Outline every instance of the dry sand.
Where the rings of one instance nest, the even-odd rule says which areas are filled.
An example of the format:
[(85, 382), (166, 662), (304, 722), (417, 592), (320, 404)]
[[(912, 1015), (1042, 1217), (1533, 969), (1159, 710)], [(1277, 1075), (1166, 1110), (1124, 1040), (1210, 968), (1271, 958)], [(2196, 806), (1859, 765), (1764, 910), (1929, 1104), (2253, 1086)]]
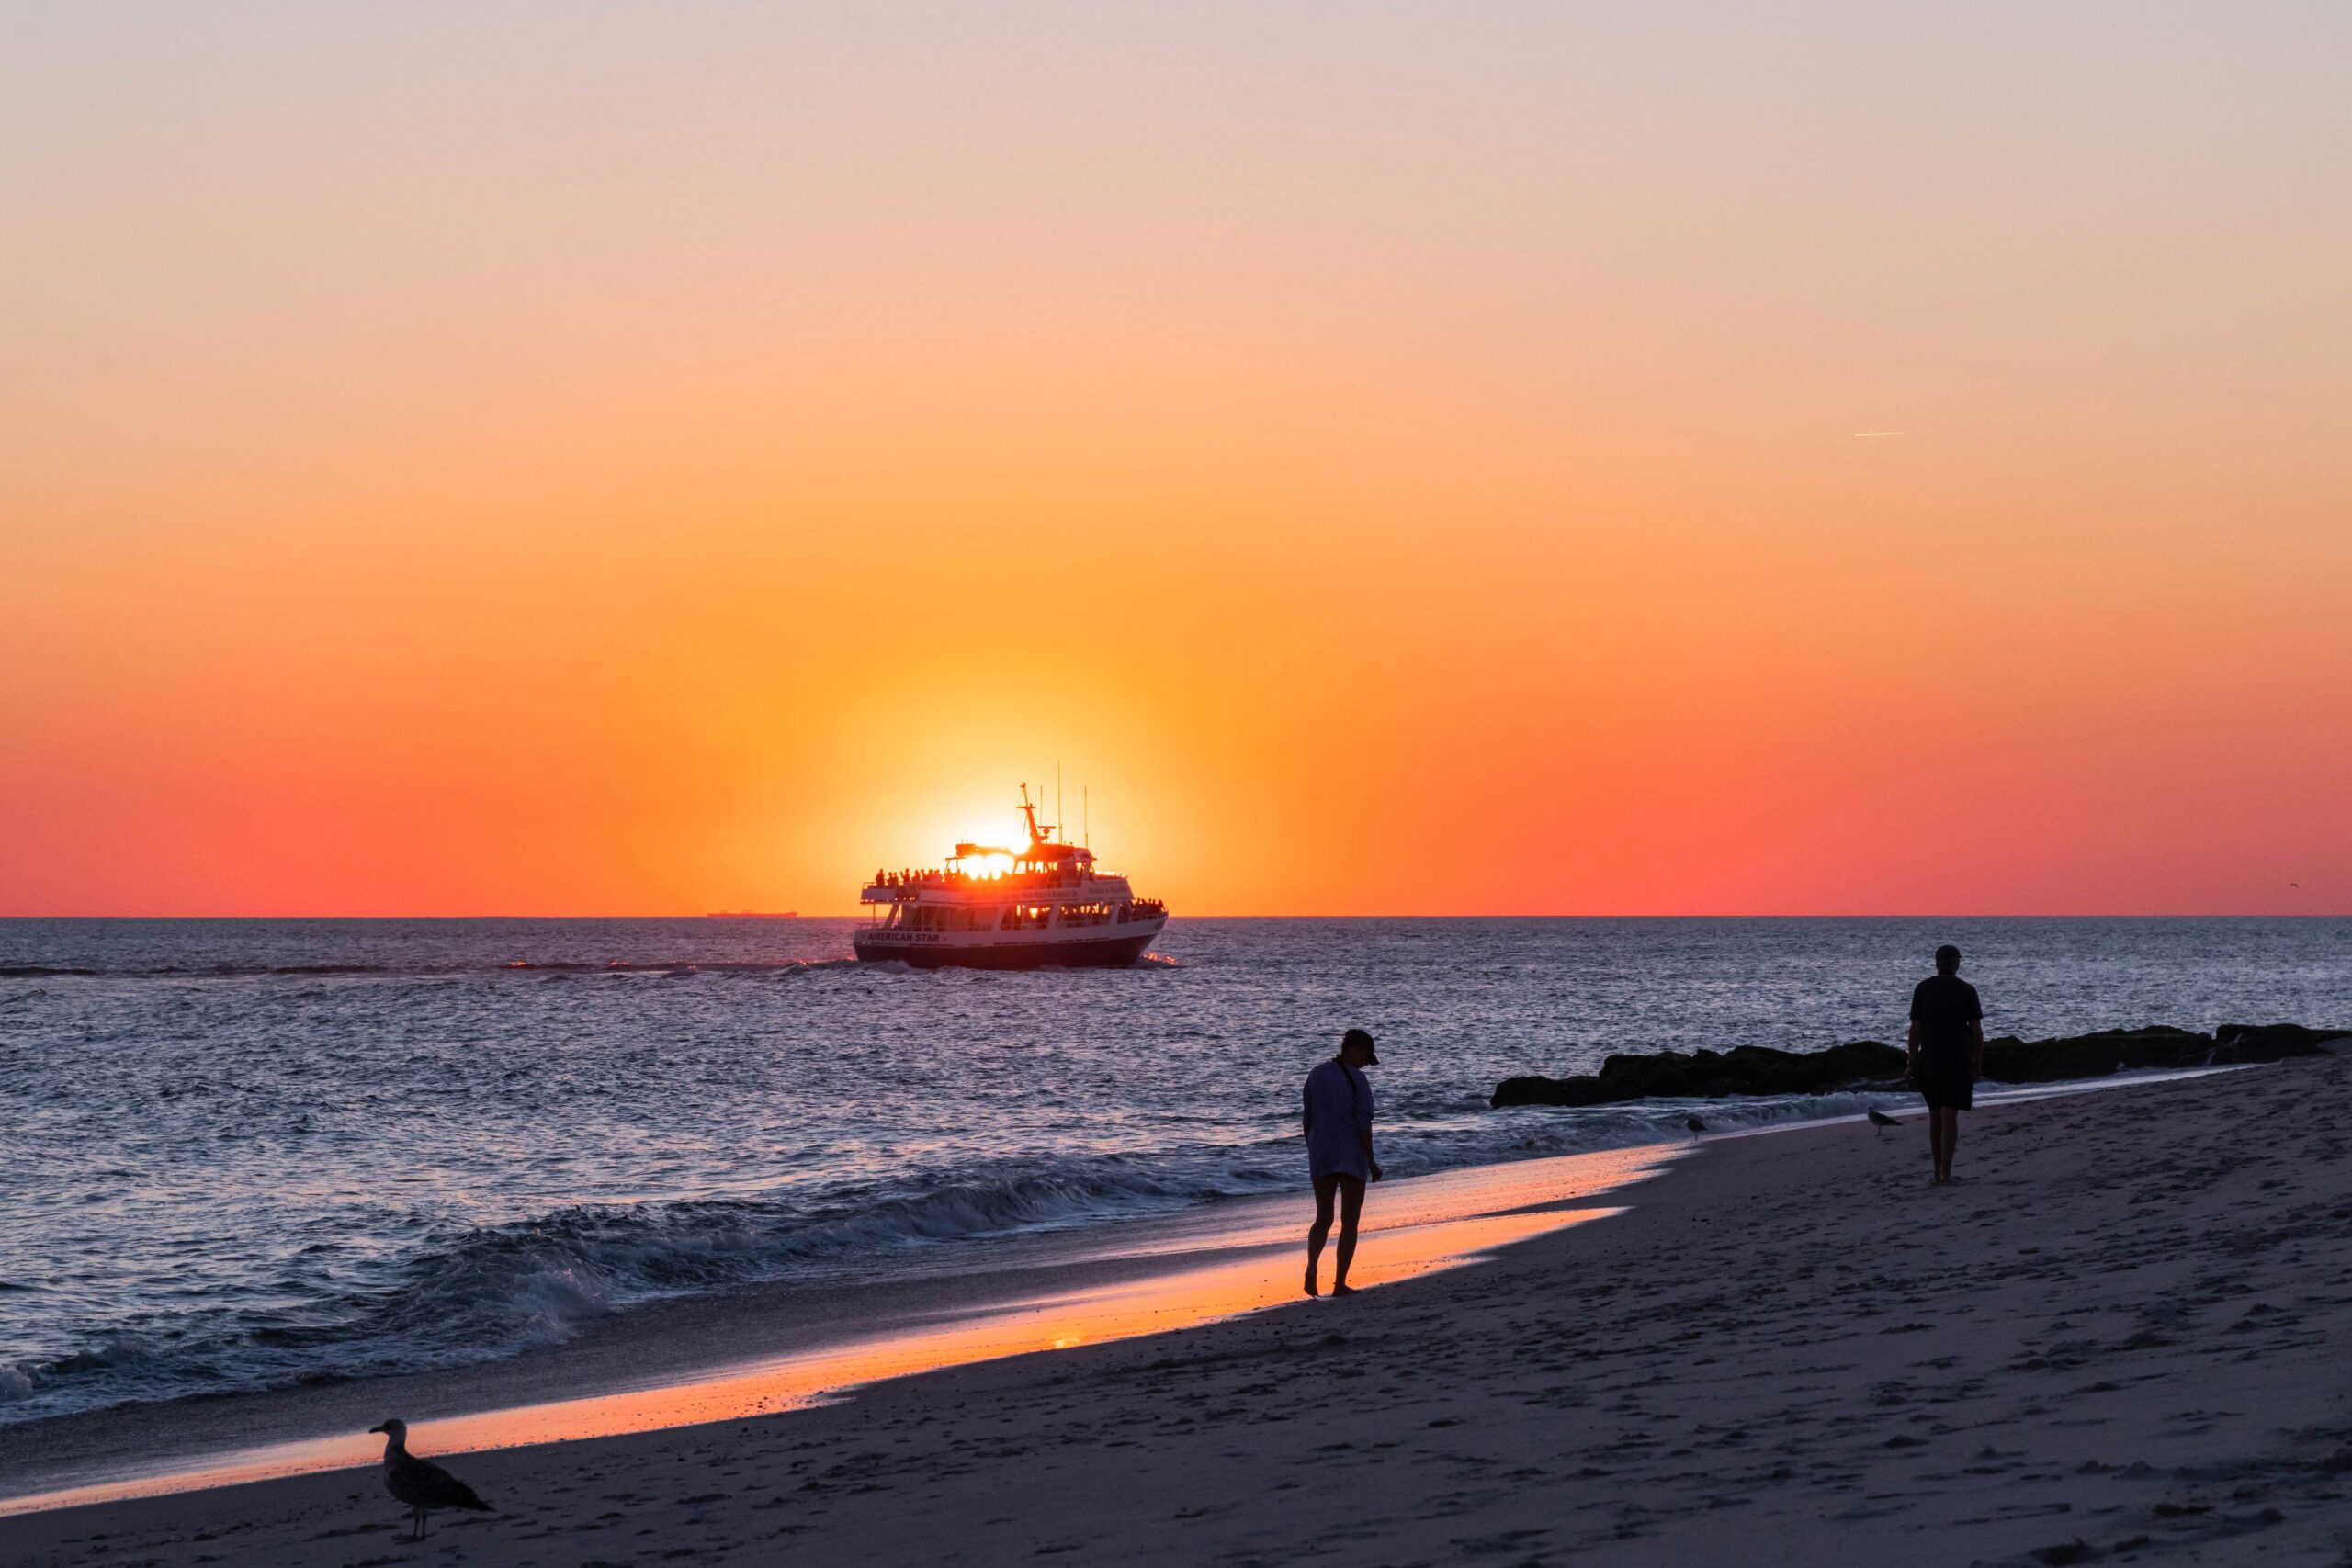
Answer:
[(1721, 1140), (1632, 1193), (1628, 1213), (1541, 1237), (1469, 1269), (1171, 1334), (880, 1383), (841, 1405), (757, 1419), (453, 1460), (500, 1513), (440, 1520), (430, 1541), (411, 1545), (374, 1472), (339, 1472), (0, 1520), (0, 1560), (12, 1563), (1031, 1562), (2345, 1562), (2352, 1543), (2352, 1397), (2332, 1341), (2352, 1331), (2352, 1167), (2346, 1164), (2350, 1062), (2327, 1059), (1991, 1109), (1964, 1119), (1958, 1185), (1929, 1189), (1924, 1133), (1846, 1124)]

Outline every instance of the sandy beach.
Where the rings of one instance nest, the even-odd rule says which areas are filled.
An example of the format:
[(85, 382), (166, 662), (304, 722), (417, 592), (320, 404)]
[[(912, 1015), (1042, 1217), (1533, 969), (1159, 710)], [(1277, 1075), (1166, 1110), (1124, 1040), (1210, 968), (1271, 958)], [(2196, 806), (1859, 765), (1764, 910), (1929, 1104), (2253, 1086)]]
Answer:
[(1626, 1213), (1540, 1235), (1472, 1267), (1192, 1329), (889, 1381), (835, 1405), (654, 1433), (474, 1454), (453, 1463), (499, 1511), (440, 1520), (430, 1541), (413, 1545), (372, 1471), (351, 1471), (0, 1519), (0, 1557), (12, 1563), (867, 1562), (1012, 1562), (1056, 1557), (1155, 1562), (1810, 1562), (1871, 1555), (1941, 1563), (2152, 1560), (2340, 1562), (2352, 1537), (2352, 1415), (2331, 1340), (2352, 1315), (2342, 1061), (2327, 1058), (1988, 1109), (1968, 1119), (1956, 1185), (1930, 1190), (1923, 1136), (1848, 1123), (1716, 1140), (1634, 1190)]

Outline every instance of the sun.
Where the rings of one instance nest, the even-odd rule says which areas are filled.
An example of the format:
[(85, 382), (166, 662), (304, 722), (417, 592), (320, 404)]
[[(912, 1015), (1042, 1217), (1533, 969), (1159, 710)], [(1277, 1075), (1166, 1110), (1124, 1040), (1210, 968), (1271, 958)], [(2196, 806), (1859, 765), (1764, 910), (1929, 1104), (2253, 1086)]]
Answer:
[(991, 878), (1010, 874), (1013, 867), (1013, 856), (1008, 852), (992, 848), (962, 856), (957, 866), (966, 875), (978, 878)]

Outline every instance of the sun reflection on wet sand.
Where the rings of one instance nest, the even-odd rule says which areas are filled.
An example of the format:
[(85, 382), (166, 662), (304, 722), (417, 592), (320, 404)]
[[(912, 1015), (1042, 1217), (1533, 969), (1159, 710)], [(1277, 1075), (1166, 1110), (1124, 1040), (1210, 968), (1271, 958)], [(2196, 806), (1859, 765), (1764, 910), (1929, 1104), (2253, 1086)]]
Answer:
[[(1238, 1224), (1200, 1215), (1145, 1247), (1098, 1252), (1098, 1258), (1166, 1252), (1225, 1254), (1220, 1261), (1184, 1263), (1161, 1275), (988, 1304), (858, 1339), (731, 1367), (662, 1385), (412, 1423), (411, 1442), (420, 1453), (445, 1454), (659, 1429), (802, 1408), (880, 1380), (1027, 1353), (1056, 1350), (1182, 1328), (1298, 1300), (1305, 1204), (1259, 1204)], [(1353, 1283), (1373, 1288), (1472, 1261), (1510, 1243), (1623, 1211), (1578, 1203), (1653, 1173), (1681, 1151), (1669, 1145), (1487, 1166), (1386, 1184), (1375, 1190), (1354, 1265)], [(356, 1434), (273, 1445), (196, 1460), (157, 1472), (0, 1501), (0, 1516), (364, 1465), (380, 1458), (380, 1438)]]

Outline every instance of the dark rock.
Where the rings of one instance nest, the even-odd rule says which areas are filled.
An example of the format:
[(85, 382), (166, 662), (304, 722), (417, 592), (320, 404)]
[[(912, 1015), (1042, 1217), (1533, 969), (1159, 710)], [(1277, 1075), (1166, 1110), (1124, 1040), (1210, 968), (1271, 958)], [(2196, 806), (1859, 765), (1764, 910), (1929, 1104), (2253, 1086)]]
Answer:
[(2102, 1031), (2081, 1036), (2027, 1042), (2007, 1036), (1986, 1042), (1983, 1076), (1996, 1082), (2024, 1083), (2060, 1081), (2101, 1077), (2124, 1069), (2176, 1068), (2207, 1066), (2218, 1043), (2213, 1036), (2167, 1026), (2152, 1026), (2141, 1029)]
[(2218, 1046), (2213, 1059), (2218, 1063), (2266, 1063), (2320, 1051), (2329, 1041), (2352, 1039), (2352, 1032), (2312, 1029), (2293, 1023), (2254, 1025), (2225, 1023), (2216, 1031)]
[(1793, 1053), (1757, 1046), (1739, 1046), (1729, 1052), (1659, 1053), (1645, 1055), (1611, 1055), (1595, 1075), (1559, 1079), (1538, 1077), (1514, 1077), (1498, 1086), (1490, 1102), (1497, 1107), (1521, 1104), (1589, 1106), (1661, 1096), (1722, 1098), (1726, 1096), (1819, 1093), (1868, 1085), (1886, 1085), (1902, 1076), (1905, 1055), (1901, 1049), (1875, 1042), (1858, 1042), (1815, 1053)]
[[(1527, 1104), (1581, 1107), (1657, 1097), (1699, 1098), (1805, 1094), (1898, 1087), (1905, 1068), (1905, 1053), (1899, 1047), (1865, 1040), (1807, 1054), (1746, 1045), (1724, 1052), (1611, 1054), (1595, 1074), (1561, 1078), (1530, 1076), (1504, 1079), (1489, 1100), (1497, 1108)], [(2321, 1053), (2332, 1042), (2352, 1042), (2352, 1031), (2311, 1029), (2296, 1024), (2225, 1025), (2213, 1035), (2163, 1025), (2029, 1042), (2009, 1035), (1986, 1042), (1983, 1077), (1993, 1083), (2038, 1083), (2098, 1077), (2119, 1071), (2266, 1062)]]
[(1540, 1105), (1582, 1107), (1608, 1103), (1626, 1096), (1613, 1095), (1590, 1075), (1561, 1079), (1540, 1076), (1524, 1076), (1503, 1079), (1490, 1098), (1490, 1105), (1497, 1108), (1519, 1105)]

